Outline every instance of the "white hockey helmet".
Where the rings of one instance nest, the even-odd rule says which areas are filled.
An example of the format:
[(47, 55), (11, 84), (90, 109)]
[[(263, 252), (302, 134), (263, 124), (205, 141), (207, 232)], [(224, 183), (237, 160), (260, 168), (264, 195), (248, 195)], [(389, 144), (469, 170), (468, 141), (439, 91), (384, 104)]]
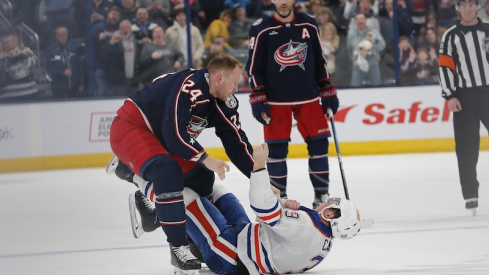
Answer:
[[(340, 198), (330, 198), (328, 202), (332, 201), (333, 203), (325, 208), (319, 213), (322, 218), (330, 222), (333, 237), (344, 240), (349, 239), (353, 237), (360, 231), (361, 227), (361, 221), (359, 212), (356, 206), (350, 201), (346, 199)], [(329, 208), (335, 208), (340, 210), (340, 217), (331, 219), (324, 218), (323, 211)]]

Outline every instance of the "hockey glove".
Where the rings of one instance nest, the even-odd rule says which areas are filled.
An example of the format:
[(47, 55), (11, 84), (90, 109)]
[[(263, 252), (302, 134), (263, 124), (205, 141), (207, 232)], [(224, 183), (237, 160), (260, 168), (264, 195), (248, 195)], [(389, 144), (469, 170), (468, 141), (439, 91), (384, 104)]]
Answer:
[(265, 93), (264, 93), (260, 91), (256, 91), (251, 93), (250, 98), (250, 102), (252, 109), (253, 116), (261, 123), (265, 125), (269, 124), (271, 115), (270, 112)]
[(328, 115), (328, 108), (330, 108), (334, 115), (337, 111), (339, 106), (339, 101), (337, 97), (337, 91), (333, 83), (325, 86), (320, 89), (320, 94), (322, 107), (325, 114)]

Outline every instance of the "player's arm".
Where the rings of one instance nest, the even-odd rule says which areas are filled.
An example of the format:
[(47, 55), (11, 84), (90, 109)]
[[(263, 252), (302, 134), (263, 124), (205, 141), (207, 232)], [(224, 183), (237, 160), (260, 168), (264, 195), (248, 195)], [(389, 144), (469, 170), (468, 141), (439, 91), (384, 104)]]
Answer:
[[(256, 26), (251, 26), (249, 33), (249, 55), (245, 69), (250, 79), (250, 88), (254, 91), (258, 89), (265, 89), (265, 77), (267, 57), (266, 50), (267, 37), (261, 31), (261, 23)], [(263, 20), (258, 18), (257, 23), (259, 20)]]
[(452, 42), (453, 36), (448, 34), (450, 33), (446, 31), (443, 36), (440, 44), (439, 55), (439, 77), (440, 83), (442, 90), (442, 97), (448, 100), (455, 97), (456, 92), (455, 79), (456, 72), (456, 68), (452, 53), (454, 49), (453, 40)]
[(231, 161), (243, 174), (249, 178), (253, 167), (253, 149), (244, 131), (242, 130), (240, 120), (239, 114), (237, 111), (239, 104), (235, 96), (231, 95), (227, 102), (216, 100), (217, 108), (210, 120), (215, 129), (216, 134), (221, 140), (227, 155)]

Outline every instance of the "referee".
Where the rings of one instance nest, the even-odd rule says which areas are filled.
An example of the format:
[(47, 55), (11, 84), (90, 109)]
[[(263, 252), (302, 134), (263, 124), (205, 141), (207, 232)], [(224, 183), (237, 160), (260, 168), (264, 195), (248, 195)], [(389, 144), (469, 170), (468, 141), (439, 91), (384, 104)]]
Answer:
[(476, 167), (478, 162), (480, 138), (480, 121), (489, 131), (489, 24), (482, 21), (476, 16), (480, 7), (479, 0), (458, 0), (456, 9), (461, 20), (445, 32), (440, 43), (439, 58), (439, 75), (443, 98), (447, 99), (449, 108), (454, 114), (454, 128), (456, 148), (456, 153), (458, 161), (459, 173), (463, 196), (466, 201), (465, 207), (475, 215), (478, 204), (478, 195), (479, 183), (477, 179)]

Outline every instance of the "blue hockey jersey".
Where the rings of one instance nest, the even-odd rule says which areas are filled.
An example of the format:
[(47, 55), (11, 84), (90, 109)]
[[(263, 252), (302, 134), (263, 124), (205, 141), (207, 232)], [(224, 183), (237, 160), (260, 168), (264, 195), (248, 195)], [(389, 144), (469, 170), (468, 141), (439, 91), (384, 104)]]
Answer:
[(282, 104), (295, 104), (317, 98), (319, 89), (318, 84), (322, 81), (329, 80), (330, 77), (326, 67), (326, 60), (321, 48), (317, 24), (315, 18), (303, 13), (296, 13), (291, 23), (282, 23), (277, 16), (259, 19), (254, 23), (249, 32), (249, 55), (246, 67), (252, 91), (263, 86), (266, 91), (267, 100), (271, 104), (275, 103)]
[(197, 161), (204, 152), (204, 148), (195, 140), (205, 128), (214, 127), (216, 134), (221, 140), (227, 154), (233, 163), (241, 172), (249, 177), (253, 167), (252, 148), (241, 126), (238, 111), (238, 100), (231, 94), (226, 102), (213, 97), (209, 92), (209, 74), (207, 69), (198, 70), (188, 69), (175, 73), (162, 75), (156, 78), (143, 89), (130, 96), (149, 122), (155, 135), (167, 151), (171, 154), (180, 156), (186, 160)]

